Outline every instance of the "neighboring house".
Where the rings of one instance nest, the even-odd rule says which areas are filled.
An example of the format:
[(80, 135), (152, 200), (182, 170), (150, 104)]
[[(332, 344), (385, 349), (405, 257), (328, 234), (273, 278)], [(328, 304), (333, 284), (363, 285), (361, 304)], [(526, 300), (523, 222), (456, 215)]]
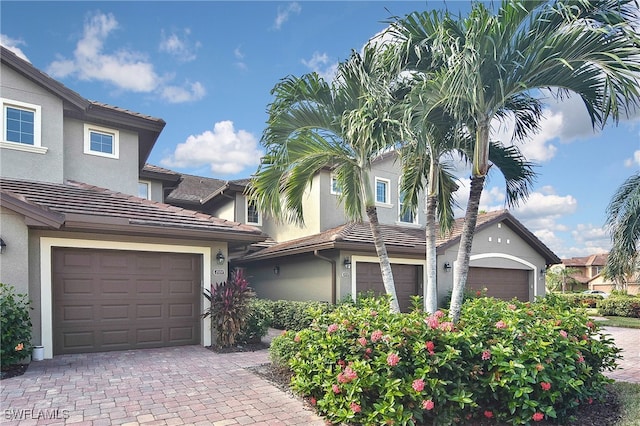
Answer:
[[(616, 283), (611, 280), (605, 278), (603, 273), (607, 263), (608, 253), (601, 253), (583, 257), (575, 257), (566, 259), (562, 259), (561, 267), (571, 268), (576, 272), (570, 274), (571, 278), (582, 285), (591, 290), (599, 290), (609, 292), (616, 289)], [(626, 289), (629, 294), (640, 294), (640, 284), (636, 279), (630, 278), (626, 284)]]
[[(260, 297), (275, 299), (335, 301), (370, 290), (382, 292), (382, 282), (379, 265), (368, 223), (348, 223), (339, 201), (339, 189), (328, 168), (316, 175), (304, 200), (304, 226), (282, 223), (263, 217), (245, 195), (249, 180), (224, 181), (216, 179), (185, 175), (177, 187), (165, 199), (169, 203), (201, 211), (222, 218), (260, 227), (269, 238), (266, 242), (246, 246), (230, 253), (231, 266), (244, 268), (252, 286)], [(475, 289), (487, 288), (489, 295), (509, 299), (534, 300), (536, 296), (544, 295), (544, 272), (547, 266), (559, 262), (559, 258), (507, 211), (480, 214), (473, 245), (468, 287)], [(408, 309), (411, 295), (423, 294), (425, 255), (424, 209), (415, 214), (401, 215), (401, 197), (398, 192), (400, 175), (398, 165), (392, 152), (373, 162), (371, 184), (376, 189), (377, 207), (383, 235), (392, 264), (397, 293), (402, 310)], [(445, 304), (453, 285), (453, 265), (456, 258), (462, 223), (458, 219), (451, 233), (438, 239), (438, 292), (440, 303)]]
[(0, 76), (2, 110), (0, 146), (0, 237), (5, 245), (0, 256), (0, 280), (15, 287), (19, 293), (26, 293), (33, 303), (32, 319), (34, 343), (43, 345), (47, 359), (56, 354), (141, 348), (189, 344), (211, 345), (210, 322), (200, 317), (207, 303), (201, 292), (213, 282), (226, 280), (229, 250), (266, 239), (260, 229), (162, 203), (165, 190), (176, 186), (182, 177), (165, 169), (143, 166), (165, 124), (159, 119), (85, 99), (2, 47)]

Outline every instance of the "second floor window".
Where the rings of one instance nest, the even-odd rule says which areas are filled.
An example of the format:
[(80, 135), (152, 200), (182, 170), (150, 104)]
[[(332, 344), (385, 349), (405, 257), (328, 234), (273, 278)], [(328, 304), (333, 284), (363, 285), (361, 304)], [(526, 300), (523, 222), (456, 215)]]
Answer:
[(138, 184), (138, 197), (146, 199), (150, 199), (150, 183), (145, 181), (139, 181)]
[(409, 210), (407, 210), (403, 215), (402, 210), (404, 207), (404, 203), (405, 195), (404, 193), (400, 193), (399, 200), (399, 221), (403, 223), (416, 223), (416, 217), (413, 211)]
[(261, 225), (261, 218), (259, 212), (259, 211), (255, 202), (249, 200), (248, 202), (247, 200), (246, 222), (249, 224)]
[(385, 204), (389, 204), (389, 181), (385, 179), (375, 178), (376, 198), (377, 203)]
[(41, 110), (39, 106), (2, 98), (2, 141), (24, 146), (41, 147), (40, 132)]
[(331, 194), (338, 195), (342, 194), (342, 190), (340, 187), (336, 177), (333, 174), (331, 177)]
[(84, 153), (89, 154), (113, 158), (118, 158), (119, 154), (119, 132), (116, 130), (104, 128), (97, 126), (92, 126), (85, 123), (85, 130)]

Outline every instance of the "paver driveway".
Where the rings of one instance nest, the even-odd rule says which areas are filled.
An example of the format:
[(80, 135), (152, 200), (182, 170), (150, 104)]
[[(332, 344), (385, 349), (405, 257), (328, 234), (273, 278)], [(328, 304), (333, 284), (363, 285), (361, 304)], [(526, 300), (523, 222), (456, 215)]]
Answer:
[[(57, 356), (51, 360), (32, 362), (25, 375), (0, 381), (1, 390), (2, 424), (36, 425), (41, 424), (119, 425), (123, 424), (168, 425), (192, 424), (201, 425), (325, 425), (324, 421), (310, 410), (298, 399), (282, 391), (245, 368), (268, 362), (268, 351), (219, 354), (199, 346), (183, 346), (172, 348)], [(55, 418), (47, 420), (33, 420), (39, 415)]]

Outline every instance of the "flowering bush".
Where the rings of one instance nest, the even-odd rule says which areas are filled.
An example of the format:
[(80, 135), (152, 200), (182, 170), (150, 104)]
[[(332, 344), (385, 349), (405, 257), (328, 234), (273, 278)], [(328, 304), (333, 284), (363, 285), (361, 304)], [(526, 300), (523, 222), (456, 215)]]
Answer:
[(255, 295), (249, 286), (247, 281), (244, 277), (242, 270), (232, 272), (230, 281), (217, 284), (212, 284), (210, 292), (205, 292), (205, 296), (211, 303), (211, 307), (203, 314), (203, 318), (212, 317), (212, 324), (215, 328), (217, 332), (217, 344), (221, 347), (226, 347), (234, 345), (237, 341), (243, 330), (245, 330), (250, 313), (250, 302)]
[(16, 294), (13, 286), (0, 283), (0, 327), (1, 331), (0, 350), (0, 366), (4, 367), (18, 363), (25, 358), (31, 355), (32, 347), (31, 341), (32, 325), (29, 314), (29, 310), (31, 309), (30, 302), (25, 294)]
[(455, 325), (447, 321), (443, 312), (428, 316), (418, 310), (405, 314), (390, 314), (385, 299), (365, 299), (354, 305), (341, 305), (334, 312), (318, 314), (309, 328), (298, 332), (288, 332), (274, 340), (272, 355), (280, 348), (286, 349), (279, 359), (286, 359), (293, 374), (291, 388), (313, 400), (318, 411), (334, 423), (383, 424), (452, 424), (486, 419), (513, 424), (528, 424), (548, 418), (565, 421), (579, 405), (599, 396), (609, 381), (601, 373), (616, 366), (617, 349), (582, 312), (570, 309), (565, 302), (552, 297), (536, 303), (507, 302), (480, 297), (464, 304), (460, 323)]

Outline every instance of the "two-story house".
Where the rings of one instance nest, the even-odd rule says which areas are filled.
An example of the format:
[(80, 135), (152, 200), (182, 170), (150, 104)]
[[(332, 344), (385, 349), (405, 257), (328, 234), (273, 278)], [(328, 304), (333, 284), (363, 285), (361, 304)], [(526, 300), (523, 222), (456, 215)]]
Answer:
[[(604, 272), (607, 263), (608, 253), (600, 253), (587, 256), (562, 259), (561, 267), (570, 268), (575, 272), (570, 274), (570, 277), (585, 288), (592, 290), (599, 290), (609, 292), (616, 289), (616, 283), (605, 277)], [(629, 276), (625, 285), (626, 291), (630, 294), (640, 294), (640, 284), (637, 276)]]
[(2, 47), (0, 77), (2, 112), (0, 135), (0, 280), (32, 300), (33, 343), (44, 346), (45, 358), (57, 354), (191, 344), (211, 345), (210, 322), (199, 317), (208, 303), (201, 293), (214, 282), (226, 280), (229, 250), (266, 239), (259, 228), (162, 203), (163, 188), (177, 185), (180, 176), (161, 168), (143, 167), (165, 124), (163, 120), (85, 99)]
[[(273, 299), (337, 301), (366, 291), (383, 292), (382, 278), (368, 222), (349, 223), (339, 202), (339, 190), (330, 170), (326, 169), (316, 175), (304, 200), (304, 226), (280, 223), (262, 215), (245, 195), (249, 180), (224, 181), (216, 179), (185, 175), (176, 188), (167, 195), (166, 201), (172, 204), (199, 210), (218, 217), (259, 227), (270, 237), (267, 241), (241, 248), (231, 254), (231, 266), (244, 268), (258, 296)], [(473, 289), (487, 288), (488, 295), (509, 299), (534, 300), (536, 296), (544, 295), (544, 272), (547, 266), (557, 262), (559, 258), (507, 211), (480, 214), (473, 246), (468, 284)], [(409, 309), (411, 296), (423, 294), (425, 255), (425, 216), (423, 210), (402, 215), (402, 197), (399, 192), (400, 172), (394, 153), (388, 153), (373, 161), (370, 183), (375, 190), (377, 211), (387, 249), (391, 259), (398, 299), (402, 309)], [(463, 222), (457, 221), (450, 234), (438, 238), (438, 270), (437, 287), (440, 303), (445, 304), (453, 285), (453, 269)]]

